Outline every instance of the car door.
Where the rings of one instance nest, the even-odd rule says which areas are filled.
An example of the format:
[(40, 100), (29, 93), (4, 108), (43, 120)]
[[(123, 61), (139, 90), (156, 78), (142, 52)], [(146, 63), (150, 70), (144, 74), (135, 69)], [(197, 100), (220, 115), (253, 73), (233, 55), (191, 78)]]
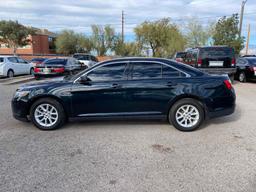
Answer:
[(7, 60), (8, 60), (8, 64), (7, 71), (11, 69), (12, 71), (13, 69), (14, 75), (18, 75), (22, 74), (22, 69), (18, 62), (17, 57), (8, 57)]
[(19, 65), (20, 70), (20, 74), (30, 74), (30, 70), (32, 66), (28, 62), (21, 58), (18, 57), (16, 58), (18, 62), (17, 64)]
[(168, 103), (176, 96), (176, 89), (178, 85), (177, 80), (181, 78), (185, 77), (185, 74), (181, 74), (181, 72), (167, 65), (159, 63), (153, 62), (140, 62), (131, 63), (132, 68), (132, 72), (129, 78), (129, 82), (126, 86), (126, 102), (127, 110), (134, 113), (134, 115), (163, 115), (166, 111), (168, 107)]
[(126, 71), (128, 64), (124, 62), (118, 63), (110, 63), (95, 67), (83, 74), (83, 76), (86, 76), (88, 80), (86, 83), (80, 83), (79, 77), (75, 82), (72, 88), (72, 104), (73, 112), (74, 116), (86, 117), (101, 116), (110, 116), (119, 115), (126, 111), (125, 108), (125, 99), (124, 101), (125, 93), (125, 85), (127, 81), (127, 76)]

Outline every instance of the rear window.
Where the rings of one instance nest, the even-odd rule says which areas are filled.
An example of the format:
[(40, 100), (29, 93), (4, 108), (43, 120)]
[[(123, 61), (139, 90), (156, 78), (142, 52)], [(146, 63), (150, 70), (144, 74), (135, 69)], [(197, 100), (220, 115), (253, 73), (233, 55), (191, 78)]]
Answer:
[(0, 58), (0, 63), (3, 63), (4, 62), (4, 58)]
[(34, 62), (37, 61), (42, 62), (46, 60), (45, 58), (35, 58), (30, 61)]
[(51, 65), (56, 65), (61, 64), (62, 65), (66, 65), (67, 61), (66, 59), (55, 59), (53, 60), (48, 60), (44, 62), (44, 64)]
[(186, 54), (185, 52), (179, 52), (177, 53), (176, 54), (176, 58), (183, 58), (187, 55)]
[(233, 49), (228, 47), (211, 47), (207, 48), (201, 48), (200, 50), (200, 54), (201, 58), (216, 57), (233, 57), (234, 55)]
[(89, 55), (74, 55), (73, 57), (77, 59), (78, 60), (90, 60), (89, 57)]

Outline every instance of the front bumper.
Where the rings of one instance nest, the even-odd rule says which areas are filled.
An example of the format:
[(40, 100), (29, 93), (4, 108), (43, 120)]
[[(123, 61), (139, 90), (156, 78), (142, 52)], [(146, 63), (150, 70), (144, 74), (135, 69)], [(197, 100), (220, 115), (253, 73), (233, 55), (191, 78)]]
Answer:
[(21, 121), (28, 121), (28, 117), (27, 117), (29, 113), (29, 110), (28, 103), (21, 100), (16, 100), (18, 99), (13, 98), (11, 105), (12, 109), (12, 113), (14, 118)]

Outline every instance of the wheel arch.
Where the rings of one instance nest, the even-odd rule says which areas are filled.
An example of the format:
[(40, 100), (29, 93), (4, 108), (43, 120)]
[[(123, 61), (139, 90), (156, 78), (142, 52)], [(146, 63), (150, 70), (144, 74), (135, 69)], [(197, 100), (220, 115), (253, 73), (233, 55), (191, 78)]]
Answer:
[(29, 102), (27, 114), (29, 114), (32, 106), (34, 103), (40, 99), (46, 99), (46, 98), (55, 100), (61, 104), (67, 117), (68, 117), (69, 111), (69, 110), (62, 99), (56, 96), (52, 95), (41, 95), (37, 96), (31, 99)]
[(169, 100), (167, 111), (166, 113), (168, 118), (170, 110), (175, 103), (183, 99), (193, 99), (198, 101), (202, 106), (204, 113), (205, 117), (207, 114), (207, 109), (206, 105), (204, 101), (201, 97), (195, 95), (189, 94), (183, 94), (176, 97), (176, 98), (171, 100), (170, 102)]

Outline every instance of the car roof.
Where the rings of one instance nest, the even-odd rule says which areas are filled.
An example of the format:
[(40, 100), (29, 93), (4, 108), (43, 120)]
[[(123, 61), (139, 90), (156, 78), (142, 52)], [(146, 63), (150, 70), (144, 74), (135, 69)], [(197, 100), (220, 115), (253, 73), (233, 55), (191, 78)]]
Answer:
[(18, 57), (20, 56), (12, 55), (0, 55), (0, 57), (6, 57), (4, 58), (14, 57)]

